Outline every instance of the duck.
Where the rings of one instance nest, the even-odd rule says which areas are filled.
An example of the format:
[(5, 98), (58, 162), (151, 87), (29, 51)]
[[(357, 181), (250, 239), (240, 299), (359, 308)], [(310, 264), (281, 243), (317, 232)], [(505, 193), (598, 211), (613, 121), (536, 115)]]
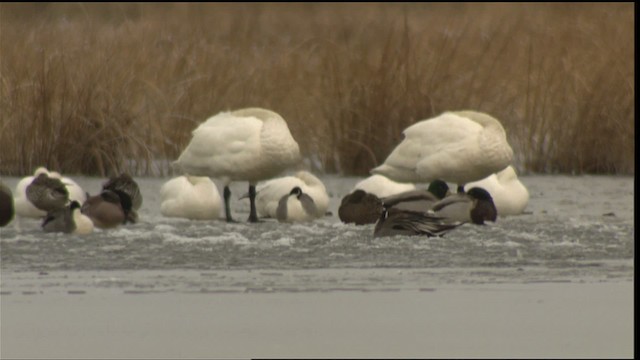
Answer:
[(276, 217), (279, 222), (304, 222), (312, 220), (318, 217), (322, 213), (319, 213), (313, 198), (307, 194), (303, 192), (301, 188), (296, 185), (290, 192), (290, 193), (281, 197), (276, 210)]
[(51, 177), (44, 173), (40, 173), (26, 188), (26, 196), (30, 203), (40, 210), (47, 212), (59, 209), (65, 207), (69, 201), (69, 194), (66, 187), (59, 178)]
[(14, 199), (10, 188), (0, 181), (0, 227), (4, 227), (11, 222), (15, 215)]
[(64, 176), (57, 172), (51, 171), (48, 176), (60, 179), (67, 189), (69, 196), (69, 201), (77, 201), (81, 206), (86, 200), (86, 193), (79, 184), (72, 179), (66, 176)]
[(69, 205), (62, 208), (57, 209), (48, 212), (41, 226), (45, 232), (60, 232), (72, 234), (85, 235), (92, 233), (94, 228), (92, 220), (80, 212), (81, 206), (78, 201), (73, 200)]
[(530, 195), (525, 185), (519, 179), (513, 166), (509, 166), (501, 171), (491, 175), (484, 179), (466, 184), (465, 188), (480, 187), (488, 191), (491, 195), (499, 216), (519, 215), (523, 213), (528, 203)]
[(86, 199), (86, 194), (76, 182), (67, 177), (61, 176), (61, 174), (55, 171), (50, 171), (45, 167), (40, 166), (36, 169), (33, 175), (27, 176), (23, 178), (17, 183), (14, 194), (15, 214), (21, 217), (34, 218), (41, 218), (46, 216), (47, 212), (36, 207), (29, 201), (26, 195), (26, 188), (32, 183), (35, 178), (41, 174), (45, 174), (52, 178), (60, 179), (67, 189), (69, 195), (68, 196), (70, 201), (74, 200), (79, 202), (81, 205)]
[(448, 184), (441, 180), (437, 179), (430, 183), (427, 190), (418, 189), (408, 191), (380, 199), (386, 208), (394, 207), (394, 208), (417, 211), (428, 211), (436, 203), (447, 196), (451, 194)]
[[(316, 217), (320, 217), (326, 214), (329, 204), (329, 197), (325, 186), (322, 181), (310, 172), (302, 170), (297, 172), (292, 176), (286, 176), (272, 179), (258, 185), (256, 189), (256, 208), (258, 216), (264, 218), (276, 218), (277, 209), (283, 196), (289, 195), (292, 189), (299, 187), (305, 195), (312, 198), (317, 212)], [(242, 198), (247, 197), (246, 193)]]
[(394, 207), (388, 208), (384, 207), (382, 212), (374, 228), (374, 237), (383, 237), (400, 235), (407, 236), (425, 235), (428, 237), (440, 237), (449, 231), (463, 224), (462, 222), (451, 222), (442, 217), (427, 212), (402, 209)]
[(357, 225), (361, 225), (372, 224), (377, 222), (383, 210), (383, 205), (381, 200), (375, 195), (367, 192), (361, 189), (357, 189), (342, 198), (338, 211), (339, 219), (344, 223), (348, 224), (353, 223)]
[(360, 189), (379, 198), (383, 198), (400, 193), (417, 189), (414, 183), (400, 183), (392, 180), (385, 176), (376, 174), (357, 182), (352, 191)]
[(186, 174), (197, 176), (206, 176), (220, 179), (224, 185), (223, 195), (225, 207), (226, 222), (234, 222), (229, 203), (231, 195), (229, 184), (234, 181), (247, 181), (249, 185), (250, 212), (248, 221), (252, 223), (259, 222), (256, 207), (256, 186), (259, 181), (270, 179), (301, 162), (299, 146), (291, 134), (285, 120), (276, 112), (261, 108), (246, 108), (233, 111), (221, 112), (211, 117), (197, 127), (192, 133), (192, 138), (177, 160), (172, 163), (173, 168)]
[(163, 184), (160, 190), (161, 200), (160, 210), (162, 215), (166, 217), (173, 217), (190, 219), (195, 220), (213, 220), (219, 218), (221, 209), (221, 198), (215, 183), (208, 177), (186, 176), (179, 176), (170, 180)]
[(130, 217), (130, 213), (132, 209), (132, 204), (131, 200), (127, 194), (118, 190), (103, 190), (100, 194), (93, 196), (89, 196), (81, 208), (81, 212), (92, 220), (94, 226), (103, 229), (114, 228), (127, 222), (132, 221)]
[(434, 204), (428, 212), (434, 215), (445, 219), (449, 222), (462, 223), (471, 223), (479, 225), (484, 225), (486, 221), (496, 222), (497, 216), (497, 210), (490, 194), (487, 190), (479, 187), (474, 187), (465, 192), (448, 196)]
[(458, 192), (464, 192), (464, 184), (484, 178), (507, 167), (513, 161), (513, 151), (507, 140), (506, 133), (500, 122), (495, 118), (485, 113), (469, 110), (445, 112), (436, 117), (420, 121), (406, 128), (403, 132), (404, 138), (392, 151), (381, 165), (372, 169), (370, 173), (384, 175), (395, 181), (402, 182), (430, 182), (437, 179), (457, 184)]
[(126, 193), (130, 197), (132, 204), (132, 210), (136, 211), (140, 209), (142, 204), (143, 200), (139, 187), (136, 181), (127, 173), (123, 173), (118, 176), (114, 176), (109, 178), (102, 186), (102, 190), (106, 190), (119, 191)]

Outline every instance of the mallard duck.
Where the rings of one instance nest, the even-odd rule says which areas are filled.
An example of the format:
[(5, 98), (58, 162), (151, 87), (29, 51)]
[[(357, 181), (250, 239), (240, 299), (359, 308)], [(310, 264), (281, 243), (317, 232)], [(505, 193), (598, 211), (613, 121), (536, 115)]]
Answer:
[(103, 190), (100, 194), (88, 197), (85, 203), (82, 205), (81, 212), (91, 219), (95, 227), (104, 229), (113, 228), (132, 220), (130, 213), (132, 210), (131, 199), (124, 192), (109, 190)]
[(434, 180), (429, 186), (427, 190), (416, 189), (387, 197), (380, 200), (387, 209), (393, 207), (399, 209), (418, 211), (424, 212), (430, 209), (436, 203), (451, 193), (448, 186), (443, 180)]
[(378, 220), (383, 209), (382, 201), (377, 196), (360, 189), (358, 189), (343, 197), (338, 210), (338, 214), (341, 221), (345, 223), (355, 223), (356, 225), (373, 224)]
[(132, 204), (132, 209), (137, 211), (141, 207), (143, 200), (139, 187), (136, 181), (127, 173), (123, 173), (118, 176), (112, 177), (102, 185), (102, 190), (106, 190), (119, 191), (124, 193), (128, 195), (131, 200)]
[(491, 195), (499, 216), (522, 214), (528, 203), (529, 199), (529, 193), (527, 189), (518, 178), (514, 168), (509, 165), (507, 168), (482, 180), (466, 184), (465, 188), (480, 187), (488, 191)]
[(10, 223), (13, 218), (15, 214), (14, 199), (11, 191), (9, 187), (5, 185), (1, 180), (0, 183), (0, 227), (3, 227)]
[(26, 187), (26, 197), (37, 209), (48, 212), (65, 207), (69, 201), (69, 194), (67, 189), (60, 179), (49, 177), (47, 174), (41, 173)]
[(384, 208), (376, 224), (374, 231), (374, 237), (392, 236), (399, 235), (425, 235), (429, 237), (441, 236), (452, 229), (462, 224), (462, 222), (446, 222), (444, 218), (425, 212), (400, 209), (392, 207), (393, 208)]
[(430, 182), (437, 179), (457, 184), (459, 192), (463, 192), (464, 184), (482, 179), (508, 166), (513, 158), (513, 152), (507, 140), (505, 131), (499, 121), (489, 115), (474, 111), (458, 111), (454, 112), (446, 112), (434, 118), (421, 121), (410, 126), (403, 131), (404, 138), (389, 155), (383, 164), (371, 170), (371, 174), (380, 174), (400, 182)]
[(42, 224), (42, 227), (45, 232), (57, 232), (70, 233), (82, 235), (90, 234), (93, 230), (94, 226), (92, 220), (80, 211), (81, 204), (74, 200), (68, 206), (51, 211), (48, 212)]
[(168, 217), (177, 217), (197, 220), (216, 219), (220, 218), (221, 202), (221, 198), (214, 182), (208, 177), (184, 176), (180, 176), (167, 181), (161, 188), (160, 192), (162, 200), (160, 210), (162, 215)]
[(234, 222), (229, 205), (231, 193), (228, 185), (233, 181), (249, 181), (250, 214), (248, 222), (257, 222), (258, 218), (255, 204), (256, 194), (256, 184), (260, 181), (272, 178), (301, 161), (298, 143), (294, 140), (284, 119), (278, 114), (269, 110), (258, 108), (249, 108), (228, 112), (222, 112), (208, 119), (193, 131), (191, 141), (179, 157), (173, 164), (174, 168), (191, 175), (212, 177), (221, 179), (224, 184), (225, 215), (228, 222)]
[(497, 210), (493, 202), (491, 195), (484, 189), (477, 187), (473, 187), (465, 193), (459, 193), (446, 197), (433, 205), (430, 211), (436, 216), (447, 219), (448, 222), (459, 222), (466, 223), (468, 222), (481, 225), (486, 221), (490, 221), (495, 222), (497, 218)]
[(67, 189), (69, 201), (75, 200), (82, 204), (86, 199), (86, 194), (78, 184), (70, 178), (61, 176), (57, 171), (50, 171), (44, 167), (39, 167), (34, 171), (34, 175), (28, 176), (21, 179), (16, 186), (14, 194), (14, 202), (16, 214), (21, 217), (40, 218), (46, 216), (47, 212), (39, 209), (32, 204), (27, 197), (26, 192), (27, 187), (32, 183), (35, 178), (41, 174), (46, 174), (49, 178), (60, 179)]

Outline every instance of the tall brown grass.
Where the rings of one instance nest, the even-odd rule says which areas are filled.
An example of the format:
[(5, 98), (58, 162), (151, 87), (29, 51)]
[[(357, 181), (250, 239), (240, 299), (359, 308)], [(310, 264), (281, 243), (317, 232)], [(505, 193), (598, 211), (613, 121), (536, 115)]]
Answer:
[(0, 175), (23, 175), (42, 165), (67, 173), (103, 175), (127, 170), (135, 174), (167, 174), (169, 162), (177, 157), (198, 124), (219, 111), (250, 106), (268, 107), (284, 115), (304, 154), (317, 169), (331, 173), (363, 175), (386, 158), (406, 126), (447, 110), (472, 109), (488, 112), (501, 120), (516, 154), (516, 166), (522, 171), (541, 172), (634, 174), (634, 7), (632, 3), (509, 4), (377, 3), (136, 4), (128, 3), (1, 3), (0, 14)]

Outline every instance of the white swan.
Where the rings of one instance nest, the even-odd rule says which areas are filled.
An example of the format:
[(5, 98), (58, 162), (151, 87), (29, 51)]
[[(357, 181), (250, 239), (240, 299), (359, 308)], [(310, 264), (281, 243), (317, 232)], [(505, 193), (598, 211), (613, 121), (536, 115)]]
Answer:
[(25, 177), (20, 180), (16, 186), (14, 194), (15, 213), (19, 216), (33, 218), (41, 218), (45, 216), (46, 212), (35, 207), (28, 199), (26, 195), (26, 189), (37, 176), (44, 173), (50, 177), (60, 179), (65, 185), (68, 191), (70, 201), (77, 201), (81, 206), (86, 200), (86, 194), (80, 186), (74, 181), (67, 177), (63, 177), (57, 171), (48, 171), (48, 169), (44, 167), (39, 167), (34, 171), (34, 175)]
[(207, 176), (221, 179), (224, 184), (225, 215), (228, 222), (233, 221), (229, 204), (231, 193), (228, 185), (233, 181), (248, 181), (251, 206), (249, 222), (258, 222), (255, 205), (256, 185), (259, 181), (272, 178), (300, 161), (299, 146), (292, 136), (284, 119), (275, 112), (259, 108), (249, 108), (228, 112), (222, 112), (208, 119), (193, 131), (191, 141), (179, 157), (174, 163), (175, 167), (190, 175)]
[(220, 217), (221, 204), (221, 199), (217, 188), (214, 182), (208, 177), (180, 176), (170, 180), (163, 184), (160, 190), (161, 198), (161, 203), (160, 210), (162, 215), (166, 217), (174, 217), (198, 220), (217, 219)]
[(526, 187), (519, 180), (516, 174), (515, 169), (511, 166), (509, 166), (496, 174), (493, 174), (479, 181), (466, 184), (465, 188), (469, 189), (473, 187), (480, 187), (485, 189), (491, 194), (494, 203), (500, 216), (522, 214), (528, 203), (529, 199), (529, 193)]
[(378, 198), (382, 198), (408, 191), (417, 189), (413, 183), (402, 183), (394, 181), (385, 176), (376, 174), (357, 182), (352, 191), (360, 189), (370, 194), (376, 195)]
[(293, 188), (298, 187), (302, 190), (302, 192), (312, 198), (315, 204), (317, 211), (314, 217), (323, 217), (327, 211), (329, 203), (329, 197), (322, 181), (308, 171), (299, 171), (293, 176), (286, 176), (269, 180), (257, 186), (256, 191), (256, 206), (257, 212), (260, 217), (267, 217), (276, 218), (276, 214), (279, 202), (282, 197), (289, 194)]
[(373, 169), (371, 173), (384, 175), (395, 181), (406, 182), (429, 182), (439, 179), (457, 184), (460, 191), (466, 183), (482, 179), (507, 167), (512, 162), (513, 152), (507, 141), (505, 131), (499, 121), (486, 114), (473, 111), (459, 111), (455, 112), (446, 112), (434, 118), (421, 121), (403, 130), (404, 138), (389, 155), (383, 164)]

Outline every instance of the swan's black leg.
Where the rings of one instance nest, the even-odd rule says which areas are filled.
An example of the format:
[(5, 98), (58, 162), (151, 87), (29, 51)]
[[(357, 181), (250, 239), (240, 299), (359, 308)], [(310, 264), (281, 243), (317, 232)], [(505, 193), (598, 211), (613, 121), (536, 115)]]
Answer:
[(255, 223), (259, 222), (257, 215), (256, 206), (255, 204), (256, 192), (255, 186), (250, 184), (249, 187), (250, 209), (250, 214), (248, 220), (250, 222)]
[(465, 193), (464, 186), (466, 184), (459, 184), (457, 187), (457, 193)]
[(229, 222), (235, 222), (232, 217), (231, 214), (229, 200), (230, 202), (231, 192), (228, 186), (229, 185), (225, 185), (223, 194), (225, 203), (225, 207), (226, 221)]

